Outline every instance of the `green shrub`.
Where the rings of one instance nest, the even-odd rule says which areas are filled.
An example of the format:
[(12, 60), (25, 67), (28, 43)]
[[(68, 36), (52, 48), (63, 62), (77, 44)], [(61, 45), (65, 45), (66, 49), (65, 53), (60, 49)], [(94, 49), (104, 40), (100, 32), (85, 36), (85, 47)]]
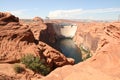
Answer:
[(18, 64), (15, 64), (14, 66), (14, 70), (16, 73), (20, 73), (24, 71), (25, 69)]
[(41, 73), (43, 75), (47, 75), (50, 71), (50, 70), (49, 66), (45, 65), (45, 60), (42, 59), (41, 61), (39, 57), (32, 56), (34, 55), (28, 54), (30, 55), (27, 55), (21, 58), (21, 62), (26, 65), (26, 67), (38, 73)]
[(92, 56), (88, 47), (87, 47), (82, 44), (80, 44), (80, 48), (82, 55), (82, 59), (83, 61), (91, 57)]

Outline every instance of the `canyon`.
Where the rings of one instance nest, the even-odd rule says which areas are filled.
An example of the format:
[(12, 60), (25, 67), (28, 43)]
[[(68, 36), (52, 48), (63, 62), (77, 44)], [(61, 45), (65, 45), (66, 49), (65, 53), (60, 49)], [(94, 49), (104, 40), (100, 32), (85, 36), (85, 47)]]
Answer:
[[(2, 13), (1, 11), (0, 16), (0, 79), (3, 80), (55, 80), (105, 80), (120, 80), (120, 59), (119, 61), (120, 55), (120, 22), (99, 22), (95, 21), (87, 22), (74, 21), (70, 20), (63, 20), (57, 19), (59, 20), (53, 20), (45, 21), (41, 18), (40, 17), (36, 17), (32, 20), (28, 21), (22, 20), (15, 16), (9, 13)], [(55, 30), (54, 29), (54, 24), (64, 23), (68, 23), (72, 24), (72, 23), (76, 24), (77, 28), (77, 30), (74, 36), (71, 40), (72, 40), (78, 49), (82, 46), (85, 50), (90, 50), (90, 58), (87, 59), (76, 64), (75, 63), (75, 59), (74, 59), (70, 57), (66, 57), (63, 52), (59, 50), (60, 46), (56, 45), (58, 37)], [(45, 59), (46, 64), (48, 64), (52, 71), (46, 76), (44, 76), (33, 71), (29, 69), (25, 68), (25, 71), (21, 73), (17, 73), (13, 70), (13, 66), (15, 63), (19, 63), (20, 65), (25, 66), (24, 65), (20, 63), (20, 59), (25, 55), (28, 55), (26, 54), (31, 54), (40, 58), (41, 59)], [(86, 59), (87, 54), (82, 54), (81, 56), (82, 60), (85, 56)], [(67, 44), (71, 43), (73, 42), (67, 42), (69, 43)], [(70, 46), (69, 44), (68, 47)]]

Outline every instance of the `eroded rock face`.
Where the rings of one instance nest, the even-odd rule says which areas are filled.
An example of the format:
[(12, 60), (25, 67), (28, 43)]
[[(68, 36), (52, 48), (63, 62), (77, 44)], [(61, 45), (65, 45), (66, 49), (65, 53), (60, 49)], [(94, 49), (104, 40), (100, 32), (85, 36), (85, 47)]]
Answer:
[(25, 55), (24, 51), (28, 48), (33, 45), (35, 45), (34, 42), (34, 37), (31, 31), (28, 27), (29, 26), (12, 25), (14, 26), (10, 25), (11, 26), (7, 25), (5, 26), (0, 26), (0, 62), (13, 62), (18, 60), (24, 55)]
[(41, 51), (44, 53), (40, 55), (42, 56), (46, 59), (48, 66), (49, 64), (52, 69), (53, 69), (57, 67), (60, 67), (64, 65), (69, 65), (69, 64), (73, 65), (74, 64), (74, 60), (70, 58), (66, 58), (63, 54), (56, 50), (46, 44), (42, 42), (39, 42), (39, 45), (38, 45), (41, 50)]
[(56, 34), (53, 28), (53, 23), (46, 23), (46, 27), (47, 25), (46, 29), (45, 29), (40, 32), (40, 36), (39, 37), (40, 41), (42, 41), (52, 46), (53, 44), (53, 47), (56, 41)]
[[(56, 36), (55, 32), (53, 28), (53, 24), (55, 23), (44, 23), (43, 21), (41, 22), (37, 21), (33, 21), (28, 24), (30, 27), (30, 28), (34, 35), (35, 39), (40, 41), (44, 42), (53, 47), (55, 42), (56, 42)], [(35, 17), (35, 19), (36, 19), (36, 18)], [(40, 17), (40, 19), (41, 19), (41, 18)]]
[(47, 36), (44, 34), (43, 33), (44, 36), (41, 35), (42, 31), (43, 31), (47, 28), (46, 24), (42, 22), (37, 21), (35, 22), (31, 22), (29, 25), (30, 28), (33, 33), (34, 36), (36, 40), (40, 40), (40, 36), (42, 36), (42, 39)]
[(104, 23), (100, 22), (102, 23), (98, 22), (94, 23), (96, 22), (94, 22), (90, 22), (92, 23), (77, 23), (78, 25), (78, 29), (75, 36), (73, 40), (74, 40), (78, 47), (82, 44), (81, 43), (85, 46), (89, 48), (93, 54), (94, 52), (95, 54), (95, 50), (96, 51), (98, 47), (98, 43), (101, 39), (101, 36), (104, 34), (103, 29), (105, 27), (109, 25), (109, 24), (102, 22)]
[(19, 22), (19, 18), (14, 16), (14, 15), (11, 14), (7, 12), (2, 13), (4, 12), (0, 12), (0, 25), (4, 25), (10, 22)]

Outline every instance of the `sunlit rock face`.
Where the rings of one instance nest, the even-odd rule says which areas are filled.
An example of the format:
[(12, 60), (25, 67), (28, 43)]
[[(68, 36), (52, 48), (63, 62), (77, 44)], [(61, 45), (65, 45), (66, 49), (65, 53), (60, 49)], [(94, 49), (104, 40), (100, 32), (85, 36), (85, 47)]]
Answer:
[(57, 38), (73, 38), (77, 29), (77, 25), (76, 24), (66, 23), (57, 23), (59, 24), (54, 24), (53, 27), (57, 35)]

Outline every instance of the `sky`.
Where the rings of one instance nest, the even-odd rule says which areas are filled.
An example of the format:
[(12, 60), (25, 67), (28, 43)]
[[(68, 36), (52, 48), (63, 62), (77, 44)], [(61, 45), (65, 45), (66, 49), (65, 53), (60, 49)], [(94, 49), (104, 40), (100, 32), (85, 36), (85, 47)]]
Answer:
[(51, 19), (84, 19), (101, 20), (118, 20), (118, 16), (120, 16), (120, 0), (0, 0), (0, 12), (9, 12), (22, 19), (31, 19), (37, 16), (44, 18), (49, 17)]

